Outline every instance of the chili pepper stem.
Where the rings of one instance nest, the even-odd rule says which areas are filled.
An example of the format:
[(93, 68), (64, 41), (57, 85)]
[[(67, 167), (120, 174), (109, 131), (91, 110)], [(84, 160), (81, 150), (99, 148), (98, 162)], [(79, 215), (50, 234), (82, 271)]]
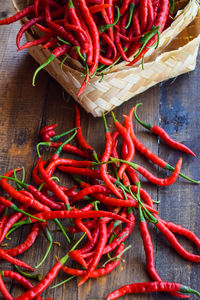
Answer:
[(199, 297), (200, 297), (200, 293), (197, 291), (189, 287), (182, 285), (180, 289), (180, 292), (185, 293), (191, 293), (197, 295)]
[(51, 288), (52, 289), (60, 286), (68, 282), (77, 276), (73, 275), (71, 276), (65, 280), (49, 288)]
[[(180, 171), (179, 176), (180, 176), (185, 179), (191, 182), (196, 184), (200, 184), (200, 180), (195, 180), (185, 175), (181, 172)], [(171, 171), (174, 171), (174, 167), (167, 163), (164, 168)]]

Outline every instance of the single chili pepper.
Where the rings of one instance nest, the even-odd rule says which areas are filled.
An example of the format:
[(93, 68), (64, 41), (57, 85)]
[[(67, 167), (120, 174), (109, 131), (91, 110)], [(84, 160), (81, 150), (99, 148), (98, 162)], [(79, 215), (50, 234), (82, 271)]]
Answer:
[[(120, 124), (120, 123), (115, 117), (114, 113), (112, 112), (111, 112), (114, 122), (116, 128), (119, 132), (124, 142), (125, 143), (126, 143), (128, 149), (128, 153), (125, 159), (127, 161), (132, 161), (133, 158), (135, 153), (135, 148), (131, 138), (128, 132), (124, 126)], [(123, 172), (125, 171), (126, 167), (126, 165), (124, 164), (122, 164), (119, 169), (118, 174), (119, 178), (122, 179)]]
[(13, 298), (7, 289), (3, 281), (1, 274), (0, 275), (0, 291), (4, 298), (4, 299), (9, 300), (13, 300)]
[(3, 270), (1, 271), (1, 275), (2, 277), (6, 277), (12, 279), (13, 279), (19, 283), (21, 285), (27, 289), (29, 289), (33, 288), (33, 284), (20, 274), (17, 273), (10, 270)]
[(107, 295), (105, 299), (108, 300), (113, 300), (118, 298), (126, 294), (135, 293), (142, 293), (163, 292), (171, 292), (192, 293), (200, 297), (200, 293), (194, 290), (189, 287), (187, 287), (178, 283), (159, 281), (154, 281), (156, 282), (151, 282), (135, 283), (123, 286), (120, 288)]
[[(2, 243), (2, 242), (10, 229), (15, 222), (16, 222), (21, 218), (22, 214), (21, 212), (16, 212), (14, 213), (10, 216), (9, 217), (6, 222), (4, 227), (0, 235), (0, 243)], [(22, 206), (21, 205), (20, 209), (24, 210), (24, 207)]]
[[(69, 255), (68, 253), (63, 257), (53, 266), (42, 280), (34, 287), (20, 296), (14, 299), (17, 300), (29, 300), (33, 299), (44, 291), (51, 283), (56, 277), (59, 271), (66, 262), (69, 257)], [(72, 247), (71, 251), (75, 249), (82, 239), (83, 239), (84, 235), (83, 235), (76, 244)]]
[(12, 257), (11, 255), (7, 254), (5, 250), (2, 250), (0, 247), (0, 259), (6, 260), (7, 261), (11, 263), (12, 264), (18, 265), (18, 266), (26, 269), (29, 270), (33, 271), (33, 268), (27, 264), (17, 259)]
[[(129, 117), (125, 116), (125, 124), (126, 128), (127, 126), (131, 128), (130, 134), (136, 149), (154, 163), (159, 166), (168, 170), (174, 171), (174, 167), (173, 167), (155, 154), (153, 153), (138, 140), (134, 133), (132, 122), (132, 118), (134, 111), (135, 108), (133, 107), (130, 111), (128, 116)], [(180, 172), (179, 175), (184, 178), (194, 183), (199, 184), (200, 182), (192, 179)]]
[(20, 47), (19, 47), (17, 51), (18, 51), (29, 48), (35, 46), (48, 42), (52, 36), (52, 34), (47, 34), (38, 39), (28, 42), (24, 44)]
[(55, 195), (63, 202), (64, 202), (67, 209), (70, 210), (70, 206), (68, 197), (62, 190), (51, 178), (47, 173), (44, 168), (44, 162), (41, 161), (41, 159), (38, 166), (39, 172), (40, 172), (42, 177), (45, 181), (46, 183)]
[[(42, 204), (35, 199), (32, 199), (24, 195), (17, 191), (11, 186), (8, 183), (6, 178), (3, 178), (1, 175), (0, 178), (2, 177), (2, 178), (0, 181), (0, 186), (12, 197), (23, 204), (33, 208), (37, 210), (38, 211), (48, 211), (50, 210), (47, 206)], [(13, 174), (14, 170), (11, 170), (4, 175), (5, 177), (9, 177)], [(17, 171), (22, 170), (20, 169), (14, 169)]]
[(39, 67), (38, 67), (33, 76), (32, 85), (35, 86), (35, 80), (37, 75), (40, 70), (44, 68), (56, 58), (62, 55), (67, 53), (69, 50), (70, 49), (68, 45), (64, 44), (64, 45), (59, 46), (53, 50), (51, 55), (49, 57), (46, 62)]
[(120, 15), (124, 15), (128, 8), (130, 3), (131, 3), (131, 0), (125, 0), (127, 1), (123, 1), (122, 6), (120, 8)]
[(2, 235), (4, 228), (5, 225), (8, 219), (8, 208), (7, 206), (6, 208), (4, 204), (1, 204), (4, 206), (4, 212), (1, 218), (0, 223), (0, 237)]
[(166, 238), (170, 244), (176, 251), (178, 253), (184, 258), (187, 260), (194, 262), (200, 262), (200, 255), (196, 255), (189, 252), (180, 244), (174, 235), (163, 222), (159, 219), (159, 222), (155, 224), (156, 226), (159, 230)]
[(179, 175), (181, 166), (182, 164), (182, 158), (179, 158), (179, 159), (172, 174), (167, 178), (163, 179), (155, 176), (143, 167), (137, 164), (132, 163), (121, 159), (118, 159), (114, 158), (111, 160), (115, 161), (119, 161), (127, 164), (131, 166), (141, 174), (149, 181), (154, 184), (162, 186), (167, 186), (172, 184), (175, 182)]
[[(102, 113), (103, 118), (104, 122), (105, 130), (105, 134), (106, 144), (103, 155), (101, 159), (101, 162), (106, 162), (109, 160), (112, 149), (112, 138), (110, 132), (109, 132), (106, 120), (104, 113)], [(104, 166), (104, 164), (100, 166), (100, 174), (102, 179), (110, 189), (118, 198), (122, 198), (121, 195), (114, 185), (110, 180), (107, 173), (107, 165), (105, 164)]]
[(119, 33), (119, 27), (116, 26), (115, 29), (115, 43), (118, 50), (118, 51), (123, 59), (128, 62), (130, 62), (129, 58), (127, 56), (123, 47), (121, 43), (121, 41)]
[(111, 4), (107, 4), (103, 3), (105, 4), (97, 4), (90, 7), (89, 8), (90, 12), (93, 14), (100, 12), (102, 9), (105, 9), (112, 6)]
[[(93, 270), (90, 274), (90, 278), (97, 278), (108, 274), (114, 270), (118, 265), (120, 263), (124, 248), (124, 244), (120, 244), (115, 253), (116, 260), (113, 261), (105, 265), (106, 266), (99, 269)], [(63, 266), (62, 270), (66, 273), (72, 275), (80, 276), (84, 276), (86, 273), (86, 271), (85, 270), (81, 270), (70, 268), (66, 266)]]
[(43, 17), (41, 15), (40, 17), (36, 17), (32, 19), (31, 19), (21, 27), (17, 35), (16, 39), (16, 43), (18, 50), (20, 47), (20, 42), (22, 37), (24, 33), (28, 30), (35, 24), (41, 21), (42, 21)]
[(39, 281), (41, 281), (42, 277), (42, 275), (40, 273), (34, 274), (27, 273), (22, 270), (17, 266), (15, 264), (15, 267), (18, 273), (19, 273), (23, 276), (27, 278), (33, 279)]
[(30, 233), (28, 235), (23, 243), (19, 245), (14, 248), (4, 250), (4, 252), (8, 255), (12, 256), (13, 257), (23, 253), (29, 249), (34, 243), (39, 234), (40, 230), (38, 223), (34, 223)]
[[(85, 1), (86, 0), (81, 0), (79, 1), (80, 9), (90, 32), (92, 40), (93, 46), (94, 62), (89, 71), (89, 79), (91, 75), (92, 76), (96, 69), (98, 65), (99, 61), (100, 51), (99, 34), (98, 29), (89, 10)], [(87, 82), (87, 78), (86, 77), (78, 93), (78, 96), (82, 95), (81, 94), (84, 90), (88, 81)]]
[(80, 146), (90, 154), (93, 156), (96, 161), (100, 161), (98, 160), (98, 156), (96, 152), (85, 140), (82, 133), (80, 117), (80, 112), (77, 105), (75, 105), (76, 116), (75, 117), (75, 125), (77, 128), (77, 139)]
[(196, 156), (189, 148), (182, 144), (174, 140), (167, 134), (165, 130), (158, 126), (153, 125), (145, 123), (138, 118), (137, 113), (136, 111), (138, 106), (142, 105), (142, 103), (139, 103), (135, 105), (134, 115), (137, 121), (144, 127), (151, 131), (157, 135), (168, 145), (172, 148), (179, 150), (194, 156), (195, 158)]
[(55, 129), (58, 125), (57, 123), (55, 124), (42, 127), (42, 129), (40, 131), (40, 136), (42, 137), (43, 141), (50, 141), (54, 138), (55, 134), (54, 128)]
[(139, 11), (140, 15), (140, 19), (142, 32), (146, 32), (145, 31), (148, 21), (148, 0), (142, 0), (140, 4)]
[(7, 25), (15, 22), (23, 18), (29, 14), (31, 14), (34, 10), (34, 9), (33, 5), (31, 5), (27, 7), (18, 12), (14, 15), (8, 18), (6, 18), (2, 20), (0, 20), (0, 25), (5, 25), (3, 24)]
[[(114, 213), (101, 210), (97, 211), (86, 211), (88, 212), (76, 210), (76, 211), (67, 211), (61, 210), (63, 211), (53, 211), (41, 213), (40, 213), (34, 216), (39, 217), (44, 217), (45, 220), (58, 218), (82, 218), (80, 219), (87, 218), (95, 218), (100, 217), (104, 218), (105, 217), (117, 220), (121, 220), (122, 222), (131, 223), (133, 222), (129, 220)], [(29, 218), (25, 220), (26, 221), (16, 223), (15, 225), (18, 226), (18, 225), (35, 223), (37, 221), (34, 219)]]
[(172, 222), (166, 222), (166, 221), (161, 219), (161, 218), (157, 216), (158, 220), (161, 220), (164, 224), (171, 232), (176, 233), (185, 237), (192, 242), (199, 248), (200, 248), (200, 239), (191, 231), (180, 225), (176, 224)]
[(155, 18), (154, 8), (152, 2), (152, 0), (148, 0), (148, 25), (146, 31), (148, 31), (152, 28)]
[(94, 271), (94, 270), (99, 262), (103, 253), (104, 248), (107, 242), (107, 229), (105, 221), (102, 217), (98, 220), (99, 232), (99, 237), (94, 251), (95, 251), (93, 258), (90, 265), (89, 265), (85, 275), (83, 276), (81, 280), (78, 284), (78, 286), (82, 285), (90, 276), (91, 272)]
[[(157, 271), (155, 267), (154, 254), (154, 250), (153, 245), (149, 231), (140, 205), (139, 204), (140, 223), (139, 228), (140, 226), (140, 231), (143, 242), (143, 244), (146, 256), (146, 264), (147, 270), (152, 280), (157, 281), (163, 281), (157, 272)], [(181, 294), (173, 292), (172, 295), (176, 297), (182, 296)]]

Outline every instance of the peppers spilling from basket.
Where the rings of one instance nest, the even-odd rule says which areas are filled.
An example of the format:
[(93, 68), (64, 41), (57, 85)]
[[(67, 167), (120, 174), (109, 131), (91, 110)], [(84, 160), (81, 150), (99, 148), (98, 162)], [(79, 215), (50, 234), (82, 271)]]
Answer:
[[(170, 26), (173, 19), (173, 14), (175, 5), (173, 0), (126, 0), (122, 1), (118, 0), (70, 0), (66, 1), (46, 0), (34, 0), (33, 4), (28, 6), (17, 13), (13, 16), (0, 21), (0, 25), (9, 24), (22, 19), (28, 16), (28, 21), (22, 26), (17, 35), (16, 42), (18, 50), (40, 45), (45, 49), (51, 49), (51, 54), (47, 61), (37, 69), (33, 77), (33, 85), (35, 85), (36, 77), (39, 71), (50, 63), (56, 58), (63, 57), (61, 67), (69, 56), (79, 61), (85, 67), (86, 73), (84, 81), (77, 95), (81, 95), (90, 79), (97, 73), (103, 77), (104, 73), (114, 65), (121, 61), (127, 61), (129, 67), (142, 59), (142, 66), (144, 62), (144, 56), (151, 47), (157, 47), (159, 43), (159, 36), (163, 30)], [(20, 46), (21, 39), (24, 33), (34, 26), (41, 32), (41, 37)]]
[[(164, 236), (176, 252), (186, 260), (193, 262), (200, 262), (200, 255), (191, 253), (176, 239), (176, 234), (183, 236), (200, 248), (200, 240), (194, 233), (180, 225), (166, 221), (160, 218), (150, 194), (142, 187), (138, 173), (144, 177), (153, 184), (160, 186), (167, 186), (173, 184), (179, 176), (198, 184), (200, 183), (186, 176), (180, 172), (182, 163), (181, 157), (174, 168), (147, 148), (139, 141), (134, 132), (133, 125), (133, 115), (144, 126), (149, 128), (171, 147), (195, 156), (189, 148), (171, 139), (163, 129), (157, 126), (148, 125), (138, 118), (137, 109), (141, 104), (141, 102), (130, 110), (128, 116), (124, 116), (124, 122), (120, 123), (112, 112), (115, 129), (111, 135), (104, 114), (103, 119), (105, 127), (105, 147), (103, 153), (97, 154), (94, 148), (89, 145), (82, 134), (79, 108), (76, 105), (75, 128), (61, 134), (55, 135), (56, 124), (43, 127), (40, 132), (43, 141), (36, 146), (39, 158), (32, 172), (33, 185), (25, 182), (25, 172), (23, 168), (13, 169), (0, 177), (0, 186), (4, 192), (0, 195), (0, 210), (1, 214), (0, 227), (0, 244), (5, 247), (4, 240), (27, 225), (32, 223), (32, 227), (25, 240), (14, 248), (0, 248), (0, 258), (15, 265), (15, 271), (2, 270), (0, 274), (0, 291), (5, 299), (13, 299), (4, 283), (3, 278), (7, 277), (16, 281), (26, 289), (25, 293), (14, 299), (42, 299), (40, 295), (53, 281), (61, 270), (69, 277), (53, 287), (54, 288), (76, 277), (80, 278), (78, 286), (82, 285), (90, 278), (96, 278), (108, 274), (118, 266), (125, 251), (129, 251), (130, 245), (125, 246), (126, 239), (134, 232), (135, 220), (138, 219), (141, 237), (146, 257), (146, 269), (153, 282), (127, 284), (106, 296), (107, 300), (115, 299), (128, 293), (166, 292), (178, 298), (188, 297), (183, 293), (193, 293), (200, 297), (200, 293), (190, 288), (177, 283), (163, 281), (156, 269), (154, 261), (154, 249), (148, 224), (152, 223)], [(72, 244), (71, 233), (81, 237), (61, 259), (57, 257), (55, 263), (44, 277), (37, 273), (31, 273), (21, 270), (22, 268), (32, 272), (40, 267), (45, 261), (55, 241), (49, 226), (50, 219), (54, 221), (58, 229), (64, 236), (64, 242)], [(42, 259), (34, 268), (15, 257), (26, 251), (35, 244), (39, 233), (43, 233), (47, 241), (47, 249)], [(133, 162), (135, 149), (156, 165), (173, 172), (168, 178), (158, 178), (145, 168)], [(57, 170), (70, 177), (75, 181), (75, 186), (67, 187), (58, 182)], [(47, 160), (40, 154), (41, 145), (57, 149)], [(74, 260), (80, 267), (74, 269), (65, 263), (69, 258)], [(34, 286), (28, 279), (32, 279), (40, 281)], [(69, 143), (76, 138), (78, 147)], [(78, 157), (78, 160), (69, 156), (70, 153)], [(119, 137), (122, 143), (119, 154)], [(16, 183), (16, 188), (11, 185), (8, 181)], [(82, 239), (82, 246), (77, 247)], [(61, 141), (64, 137), (66, 142)]]

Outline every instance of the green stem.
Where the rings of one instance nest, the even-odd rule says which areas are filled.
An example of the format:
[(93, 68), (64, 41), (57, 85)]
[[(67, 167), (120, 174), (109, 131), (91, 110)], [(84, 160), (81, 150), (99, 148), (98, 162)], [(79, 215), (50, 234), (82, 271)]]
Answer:
[(43, 227), (43, 231), (45, 235), (45, 236), (49, 242), (49, 244), (45, 254), (40, 263), (36, 266), (35, 267), (36, 269), (40, 267), (43, 264), (47, 257), (52, 247), (53, 243), (53, 239), (51, 234), (48, 228), (47, 229), (47, 225), (44, 229)]
[(63, 265), (64, 265), (69, 257), (69, 252), (73, 251), (75, 249), (85, 236), (87, 234), (85, 233), (84, 233), (81, 238), (76, 242), (78, 243), (75, 243), (75, 244), (65, 256), (60, 259), (60, 263)]
[(65, 136), (73, 132), (79, 128), (80, 127), (76, 127), (70, 130), (55, 136), (51, 137), (50, 140), (51, 142), (55, 142), (56, 141), (64, 136)]
[(126, 27), (125, 25), (125, 29), (128, 29), (131, 23), (134, 10), (135, 6), (135, 4), (133, 3), (130, 4), (129, 14), (129, 18)]
[(55, 152), (55, 154), (59, 156), (61, 154), (63, 147), (67, 144), (72, 140), (73, 140), (73, 139), (76, 135), (77, 134), (77, 130), (75, 128), (75, 132), (72, 136), (59, 146), (59, 147)]
[(141, 106), (142, 104), (143, 103), (139, 103), (137, 104), (136, 104), (134, 112), (134, 115), (136, 119), (139, 123), (140, 124), (144, 127), (148, 129), (148, 130), (152, 130), (152, 127), (154, 127), (150, 124), (148, 124), (140, 120), (138, 116), (136, 110), (137, 112), (137, 107)]
[(58, 36), (57, 35), (57, 39), (65, 44), (69, 46), (70, 46), (72, 45), (68, 42), (64, 40)]
[(112, 257), (103, 264), (103, 267), (105, 267), (105, 265), (112, 261), (115, 261), (121, 258), (119, 257), (125, 252), (131, 248), (131, 245), (128, 246), (120, 253), (116, 256), (114, 257)]
[(105, 131), (108, 132), (109, 132), (109, 131), (106, 119), (104, 112), (102, 112), (102, 115), (104, 123)]
[(185, 293), (191, 293), (197, 295), (199, 297), (200, 297), (200, 293), (197, 291), (189, 287), (182, 285), (180, 289), (180, 292)]
[(61, 282), (49, 288), (51, 288), (52, 289), (60, 286), (68, 282), (77, 276), (73, 275), (72, 276)]
[(56, 224), (57, 224), (61, 231), (64, 235), (68, 243), (71, 243), (71, 241), (66, 232), (59, 220), (57, 218), (53, 220)]
[(41, 281), (42, 279), (42, 275), (38, 273), (36, 274), (31, 274), (27, 273), (22, 270), (16, 265), (14, 265), (14, 266), (18, 272), (19, 273), (22, 275), (27, 278), (34, 279), (38, 281)]
[[(200, 184), (200, 179), (199, 181), (195, 180), (194, 180), (191, 178), (187, 176), (180, 172), (179, 175), (180, 176), (189, 181), (196, 184)], [(164, 168), (165, 169), (172, 171), (174, 171), (175, 168), (169, 164), (167, 162)]]
[(117, 16), (112, 24), (109, 24), (103, 25), (98, 28), (99, 32), (102, 33), (107, 30), (107, 29), (112, 27), (117, 24), (120, 18), (120, 11), (118, 6), (116, 6), (117, 12)]
[(33, 76), (32, 85), (35, 86), (35, 83), (36, 77), (40, 70), (42, 70), (44, 68), (56, 58), (56, 56), (52, 54), (50, 56), (45, 63), (44, 63), (39, 67), (38, 67)]
[(39, 151), (39, 147), (42, 145), (43, 146), (49, 146), (50, 148), (51, 142), (41, 142), (39, 143), (38, 143), (36, 147), (37, 152), (39, 159), (41, 156)]

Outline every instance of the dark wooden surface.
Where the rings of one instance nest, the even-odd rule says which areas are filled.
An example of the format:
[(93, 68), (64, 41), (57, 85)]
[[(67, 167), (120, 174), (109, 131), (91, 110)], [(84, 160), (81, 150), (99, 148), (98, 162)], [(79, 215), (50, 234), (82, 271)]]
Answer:
[[(39, 131), (42, 126), (58, 122), (58, 133), (74, 126), (74, 101), (46, 72), (42, 71), (38, 78), (39, 83), (36, 88), (32, 88), (31, 84), (33, 73), (37, 66), (36, 62), (25, 52), (16, 53), (15, 37), (20, 25), (16, 23), (9, 26), (0, 26), (0, 174), (4, 174), (9, 169), (21, 166), (26, 167), (26, 181), (30, 181), (30, 174), (37, 157), (35, 147), (39, 139)], [(123, 114), (127, 114), (130, 108), (140, 100), (144, 103), (142, 110), (142, 119), (152, 123), (160, 124), (174, 138), (190, 147), (197, 155), (196, 159), (170, 149), (136, 124), (135, 129), (138, 136), (149, 148), (169, 162), (174, 166), (180, 154), (183, 158), (183, 164), (182, 171), (193, 178), (200, 179), (200, 104), (199, 100), (200, 88), (199, 82), (200, 76), (200, 57), (199, 57), (196, 70), (172, 80), (167, 81), (154, 87), (129, 101), (115, 110), (116, 115), (119, 120), (123, 121)], [(76, 280), (56, 289), (49, 289), (43, 293), (46, 298), (51, 296), (55, 299), (85, 300), (102, 299), (109, 292), (127, 283), (150, 280), (145, 269), (145, 258), (137, 223), (134, 232), (130, 238), (126, 241), (126, 245), (131, 244), (132, 248), (124, 255), (125, 261), (120, 263), (117, 269), (107, 276), (99, 279), (90, 280), (78, 289)], [(200, 187), (180, 179), (172, 186), (156, 188), (142, 179), (142, 184), (149, 192), (154, 200), (160, 200), (158, 207), (161, 217), (183, 225), (200, 235), (199, 211), (200, 197)], [(181, 282), (192, 287), (200, 290), (199, 280), (200, 276), (200, 269), (198, 264), (187, 262), (174, 252), (167, 242), (154, 226), (150, 226), (155, 250), (155, 261), (158, 272), (164, 280)], [(95, 147), (98, 151), (102, 151), (104, 144), (104, 130), (102, 120), (94, 118), (81, 109), (81, 115), (84, 135), (89, 143)], [(33, 266), (39, 262), (47, 245), (41, 234), (34, 247), (19, 257)], [(43, 275), (47, 272), (54, 260), (55, 253), (60, 257), (69, 249), (60, 233), (54, 233), (55, 240), (62, 242), (62, 248), (55, 245), (46, 262), (40, 269)], [(141, 162), (160, 177), (169, 176), (168, 172), (159, 169), (137, 154), (135, 160)], [(10, 1), (0, 0), (0, 19), (14, 12)], [(168, 294), (153, 294), (146, 296), (142, 295), (125, 297), (122, 299), (173, 299)], [(23, 241), (27, 233), (27, 228), (22, 232), (17, 232), (8, 243), (10, 247)], [(22, 292), (14, 282), (5, 280), (14, 296)], [(197, 249), (181, 238), (182, 243), (191, 251), (198, 253)], [(71, 180), (67, 176), (62, 178), (63, 183), (70, 186)], [(13, 268), (8, 264), (0, 264), (0, 269)], [(61, 272), (55, 282), (59, 282), (65, 278)], [(111, 129), (113, 128), (110, 114), (107, 118)], [(195, 299), (195, 295), (190, 298)]]

